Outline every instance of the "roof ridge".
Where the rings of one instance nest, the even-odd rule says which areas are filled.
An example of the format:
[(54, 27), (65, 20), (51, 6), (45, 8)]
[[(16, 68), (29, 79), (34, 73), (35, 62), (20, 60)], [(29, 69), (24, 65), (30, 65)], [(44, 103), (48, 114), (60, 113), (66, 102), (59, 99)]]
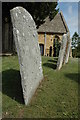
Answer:
[(66, 22), (63, 17), (61, 13), (58, 12), (54, 18), (53, 18), (50, 22), (49, 17), (48, 15), (45, 19), (45, 22), (39, 26), (38, 31), (39, 32), (47, 32), (58, 33), (62, 33), (63, 34), (69, 31), (68, 27), (67, 26)]

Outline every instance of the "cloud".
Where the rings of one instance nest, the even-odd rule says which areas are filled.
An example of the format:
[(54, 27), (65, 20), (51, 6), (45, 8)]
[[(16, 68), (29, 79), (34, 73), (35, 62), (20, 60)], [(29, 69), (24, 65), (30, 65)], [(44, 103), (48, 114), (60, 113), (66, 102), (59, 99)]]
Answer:
[(74, 17), (68, 18), (67, 21), (68, 24), (73, 27), (77, 27), (78, 25), (78, 17), (77, 19), (74, 15)]
[(72, 37), (72, 35), (73, 35), (75, 31), (78, 32), (78, 19), (74, 16), (72, 17), (67, 19), (67, 23)]
[(68, 8), (69, 15), (70, 14), (72, 14), (72, 8), (71, 4)]

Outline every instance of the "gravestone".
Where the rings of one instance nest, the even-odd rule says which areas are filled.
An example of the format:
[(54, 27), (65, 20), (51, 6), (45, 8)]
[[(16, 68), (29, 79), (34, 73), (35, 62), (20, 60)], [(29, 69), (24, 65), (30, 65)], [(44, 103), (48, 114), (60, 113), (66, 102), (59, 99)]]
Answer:
[(70, 53), (71, 45), (70, 33), (67, 33), (67, 46), (65, 54), (65, 57), (64, 64), (68, 63)]
[(17, 8), (14, 8), (10, 11), (11, 15), (12, 22), (13, 26), (13, 33), (15, 42), (18, 55), (20, 67), (21, 80), (23, 92), (24, 101), (26, 105), (29, 104), (30, 101), (38, 86), (40, 82), (43, 78), (42, 64), (41, 59), (40, 50), (38, 42), (38, 36), (35, 23), (32, 17), (24, 8), (20, 7), (15, 7)]
[(61, 45), (60, 49), (59, 54), (57, 65), (57, 69), (60, 70), (63, 64), (64, 57), (66, 48), (67, 40), (67, 35), (65, 33), (62, 38)]

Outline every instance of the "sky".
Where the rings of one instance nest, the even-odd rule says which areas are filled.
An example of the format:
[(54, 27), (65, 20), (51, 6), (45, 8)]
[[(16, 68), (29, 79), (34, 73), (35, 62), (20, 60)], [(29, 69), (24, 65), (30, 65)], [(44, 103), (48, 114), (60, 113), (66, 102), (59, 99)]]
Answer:
[[(59, 11), (62, 11), (63, 15), (64, 15), (65, 20), (67, 24), (70, 31), (70, 37), (72, 37), (73, 36), (74, 32), (77, 32), (78, 33), (78, 2), (62, 2), (63, 0), (58, 0), (61, 1), (61, 2), (58, 2), (58, 5), (57, 8), (59, 8)], [(65, 1), (71, 1), (71, 0), (65, 0)], [(72, 1), (74, 1), (74, 0), (72, 0)], [(76, 1), (76, 0), (75, 0)], [(77, 1), (78, 1), (78, 0)]]

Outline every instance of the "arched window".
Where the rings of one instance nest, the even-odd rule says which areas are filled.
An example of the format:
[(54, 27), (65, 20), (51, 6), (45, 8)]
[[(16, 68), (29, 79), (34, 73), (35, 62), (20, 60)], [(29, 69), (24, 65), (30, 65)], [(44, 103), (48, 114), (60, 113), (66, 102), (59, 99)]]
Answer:
[(54, 53), (54, 55), (52, 56), (57, 57), (58, 57), (60, 48), (61, 43), (58, 41), (60, 41), (60, 37), (56, 35), (55, 36), (53, 43)]

